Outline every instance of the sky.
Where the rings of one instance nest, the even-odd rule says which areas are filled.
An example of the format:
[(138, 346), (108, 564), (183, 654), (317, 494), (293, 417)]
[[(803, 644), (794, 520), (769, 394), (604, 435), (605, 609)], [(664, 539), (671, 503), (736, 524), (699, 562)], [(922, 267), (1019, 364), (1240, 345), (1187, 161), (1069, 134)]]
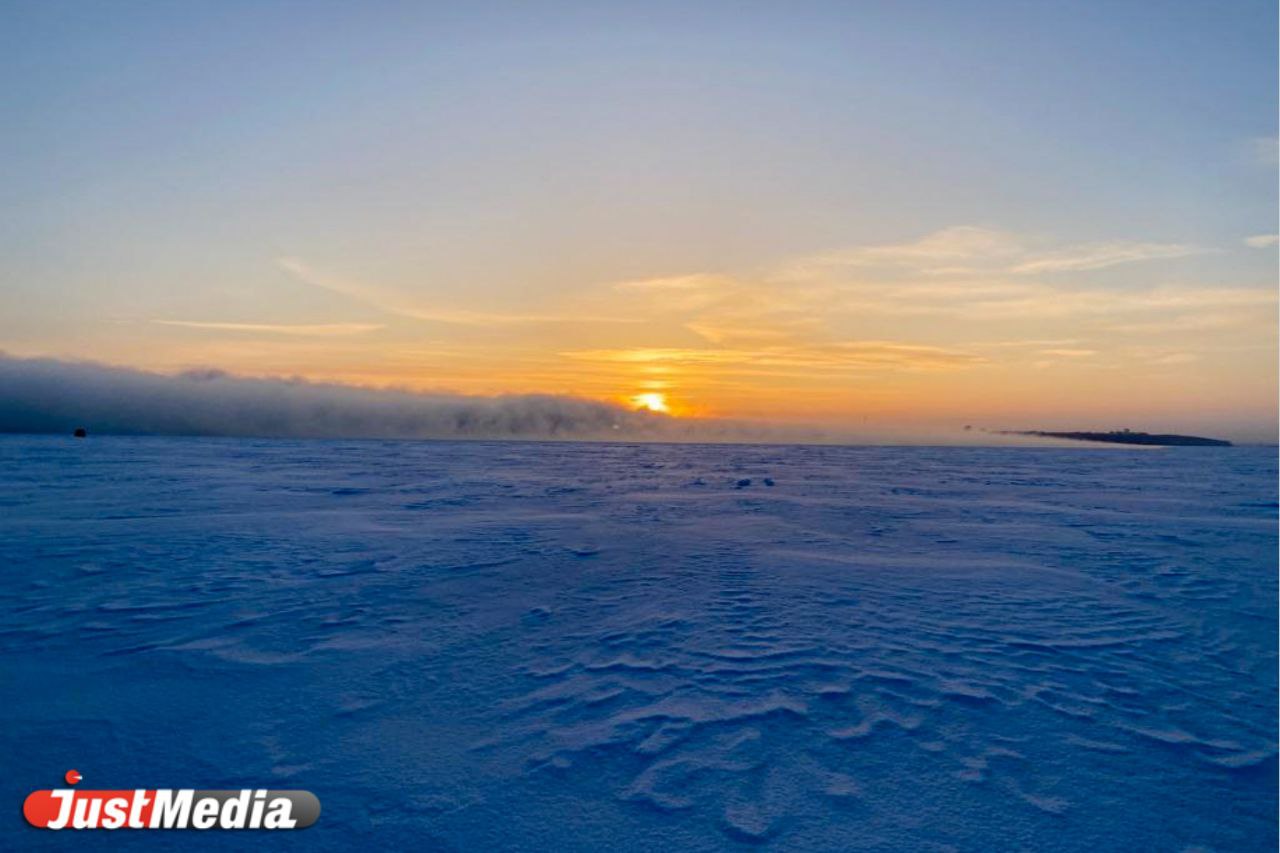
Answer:
[(1274, 441), (1277, 403), (1277, 22), (1274, 2), (747, 2), (541, 3), (39, 2), (0, 3), (0, 350), (14, 358), (58, 358), (175, 374), (197, 369), (436, 393), (570, 395), (693, 417), (874, 430), (941, 428), (1149, 429)]

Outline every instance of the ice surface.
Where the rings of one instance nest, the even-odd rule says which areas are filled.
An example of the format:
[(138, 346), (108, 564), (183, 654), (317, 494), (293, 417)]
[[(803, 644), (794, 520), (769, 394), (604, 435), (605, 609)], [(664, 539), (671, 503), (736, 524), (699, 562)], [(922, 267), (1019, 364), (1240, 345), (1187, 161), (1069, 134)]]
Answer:
[(244, 848), (237, 833), (46, 833), (20, 826), (21, 798), (77, 767), (90, 787), (307, 788), (324, 807), (315, 828), (265, 839), (273, 849), (608, 850), (1126, 850), (1274, 850), (1276, 830), (1276, 451), (1258, 448), (1099, 452), (1083, 449), (876, 448), (0, 437), (0, 674), (2, 848)]

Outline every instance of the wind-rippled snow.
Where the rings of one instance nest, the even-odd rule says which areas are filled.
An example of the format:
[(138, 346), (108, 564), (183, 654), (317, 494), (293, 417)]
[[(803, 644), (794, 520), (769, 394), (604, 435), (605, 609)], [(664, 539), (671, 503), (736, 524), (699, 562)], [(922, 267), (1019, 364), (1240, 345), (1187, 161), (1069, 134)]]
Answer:
[(78, 768), (87, 787), (308, 788), (324, 808), (314, 828), (265, 839), (285, 849), (542, 850), (712, 850), (764, 845), (779, 850), (1273, 850), (1276, 836), (1276, 457), (1274, 448), (1132, 450), (818, 447), (0, 437), (0, 671), (5, 845), (14, 848), (242, 847), (237, 833), (43, 833), (20, 825), (21, 798)]

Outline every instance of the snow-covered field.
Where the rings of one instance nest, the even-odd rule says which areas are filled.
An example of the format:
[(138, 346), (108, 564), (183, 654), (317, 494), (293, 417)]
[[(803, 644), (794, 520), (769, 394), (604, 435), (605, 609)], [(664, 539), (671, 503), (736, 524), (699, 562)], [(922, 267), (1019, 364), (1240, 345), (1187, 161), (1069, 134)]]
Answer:
[[(763, 845), (782, 850), (1272, 850), (1276, 834), (1276, 456), (1274, 448), (1132, 450), (814, 447), (0, 437), (0, 759), (4, 849), (202, 847), (393, 850), (710, 850)], [(312, 829), (249, 839), (234, 833), (49, 833), (22, 827), (19, 804), (29, 790), (54, 786), (74, 766), (88, 787), (305, 788), (318, 794), (324, 811)]]

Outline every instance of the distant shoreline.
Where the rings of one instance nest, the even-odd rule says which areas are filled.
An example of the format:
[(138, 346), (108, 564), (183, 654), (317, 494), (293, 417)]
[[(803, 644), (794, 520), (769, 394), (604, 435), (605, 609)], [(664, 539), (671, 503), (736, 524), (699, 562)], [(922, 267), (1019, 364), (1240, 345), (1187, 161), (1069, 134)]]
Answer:
[(1020, 435), (1102, 443), (1149, 446), (1179, 446), (1228, 447), (1235, 446), (1230, 441), (1206, 437), (1174, 434), (1154, 434), (1121, 430), (1108, 432), (1088, 432), (1084, 431), (1064, 432), (1040, 431), (1006, 431), (1001, 434)]

